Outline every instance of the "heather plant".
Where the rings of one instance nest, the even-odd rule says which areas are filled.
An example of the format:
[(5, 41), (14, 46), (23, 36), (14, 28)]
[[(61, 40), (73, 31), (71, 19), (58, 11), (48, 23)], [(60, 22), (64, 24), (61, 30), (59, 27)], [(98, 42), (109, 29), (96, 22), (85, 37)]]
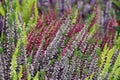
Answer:
[[(67, 20), (67, 17), (64, 25), (61, 25), (61, 31), (64, 30), (63, 32), (63, 33), (60, 34), (59, 29), (58, 31), (55, 36), (55, 37), (48, 47), (45, 51), (43, 49), (40, 53), (42, 54), (38, 54), (43, 57), (40, 57), (40, 61), (40, 63), (36, 60), (37, 62), (38, 63), (33, 65), (40, 65), (35, 69), (41, 69), (45, 70), (46, 74), (47, 77), (51, 79), (61, 79), (59, 78), (66, 79), (73, 79), (71, 78), (80, 79), (84, 79), (88, 76), (90, 76), (90, 72), (91, 74), (93, 68), (94, 72), (93, 73), (98, 71), (97, 60), (99, 60), (101, 61), (99, 57), (102, 49), (101, 46), (104, 47), (103, 43), (109, 43), (108, 41), (106, 42), (103, 41), (107, 39), (101, 36), (100, 38), (100, 30), (99, 30), (95, 27), (98, 26), (97, 20), (99, 15), (98, 14), (99, 8), (95, 8), (93, 12), (97, 12), (92, 14), (90, 18), (86, 21), (87, 25), (80, 22), (79, 23), (78, 25), (74, 25), (79, 22), (77, 22), (76, 17), (70, 19), (73, 19), (71, 20), (73, 24), (67, 28), (65, 29), (66, 26), (65, 25), (69, 18)], [(80, 66), (77, 66), (79, 65), (74, 63), (81, 63), (81, 74), (73, 71), (76, 70), (77, 67), (79, 69)], [(109, 27), (111, 23), (112, 25), (111, 21), (108, 25), (108, 31), (104, 34), (107, 35), (111, 30), (112, 29), (113, 31), (113, 24), (111, 28), (110, 30)], [(110, 40), (113, 36), (113, 33), (112, 36), (108, 35)], [(66, 45), (62, 44), (65, 40), (65, 42)], [(79, 44), (79, 48), (77, 47), (78, 42)], [(74, 57), (73, 52), (75, 52), (75, 56)], [(94, 75), (92, 75), (96, 78), (98, 77)], [(77, 13), (73, 14), (71, 15), (77, 15), (75, 14)], [(57, 42), (52, 42), (55, 40)], [(68, 29), (68, 32), (65, 30)], [(107, 53), (106, 47), (105, 50)], [(78, 61), (79, 62), (74, 62), (74, 61)], [(41, 45), (40, 48), (41, 49), (42, 49)], [(103, 56), (103, 57), (104, 58), (106, 55)], [(73, 70), (71, 73), (71, 69)], [(64, 26), (64, 29), (63, 28), (62, 26)], [(78, 58), (82, 58), (83, 59), (80, 59)], [(89, 40), (92, 39), (92, 41)], [(99, 42), (96, 41), (99, 40)], [(59, 31), (59, 36), (58, 34)], [(96, 36), (94, 35), (97, 34)], [(79, 40), (81, 41), (76, 41)], [(56, 55), (59, 54), (61, 55)], [(61, 56), (60, 58), (58, 57)], [(39, 61), (39, 58), (37, 58), (38, 59)], [(42, 65), (44, 66), (39, 66)], [(76, 32), (76, 36), (75, 34)], [(62, 38), (63, 40), (61, 40)], [(92, 58), (93, 56), (93, 60)], [(57, 39), (59, 40), (56, 40)], [(78, 50), (79, 49), (81, 50)], [(51, 53), (53, 54), (50, 54)], [(79, 56), (81, 57), (78, 57)], [(56, 58), (57, 57), (59, 58)], [(87, 68), (88, 67), (90, 68)], [(80, 75), (82, 76), (79, 76)]]
[[(1, 9), (0, 13), (2, 14), (3, 18), (3, 23), (5, 23), (1, 26), (3, 27), (1, 34), (2, 33), (1, 37), (0, 38), (0, 43), (1, 53), (0, 58), (1, 56), (0, 61), (1, 61), (0, 65), (0, 69), (1, 67), (0, 72), (1, 72), (0, 77), (2, 80), (6, 80), (11, 78), (13, 79), (17, 79), (17, 75), (16, 68), (18, 64), (20, 68), (21, 66), (19, 65), (23, 65), (20, 63), (24, 63), (20, 60), (24, 60), (24, 58), (26, 55), (25, 49), (26, 37), (21, 37), (27, 35), (24, 33), (21, 35), (22, 30), (23, 32), (27, 29), (24, 27), (25, 30), (23, 31), (23, 26), (22, 28), (23, 22), (20, 22), (21, 19), (18, 19), (22, 17), (19, 14), (19, 8), (21, 8), (18, 2), (18, 0), (8, 1), (10, 0), (5, 0), (5, 4), (4, 6), (0, 6)], [(35, 14), (37, 17), (37, 13), (35, 8)], [(21, 54), (22, 56), (18, 57), (18, 55), (20, 55)], [(21, 59), (18, 60), (18, 58), (19, 58), (21, 57)], [(21, 39), (21, 41), (19, 41), (17, 40)], [(21, 67), (20, 69), (20, 74), (21, 72)], [(35, 0), (34, 3), (36, 3)], [(24, 18), (25, 17), (21, 18), (24, 19)], [(19, 45), (17, 44), (18, 42), (19, 44)], [(33, 5), (28, 5), (31, 6)], [(19, 46), (20, 44), (20, 48)], [(17, 4), (14, 4), (15, 3)], [(27, 5), (26, 6), (27, 8)]]
[[(94, 80), (92, 79), (99, 80), (107, 79), (114, 80), (119, 80), (120, 75), (119, 71), (120, 71), (119, 65), (120, 57), (119, 52), (120, 54), (120, 41), (119, 32), (115, 30), (116, 25), (116, 20), (114, 16), (110, 17), (106, 27), (106, 32), (103, 34), (101, 34), (102, 31), (100, 26), (101, 26), (99, 19), (101, 16), (100, 14), (102, 10), (96, 5), (94, 5), (94, 6), (90, 16), (85, 19), (83, 17), (82, 12), (80, 13), (75, 7), (69, 11), (66, 11), (61, 18), (58, 19), (57, 14), (54, 10), (55, 9), (50, 8), (48, 11), (48, 15), (47, 16), (45, 12), (42, 12), (42, 14), (38, 16), (37, 6), (36, 4), (36, 0), (23, 0), (22, 5), (21, 3), (20, 5), (18, 0), (8, 1), (10, 0), (5, 0), (5, 5), (3, 6), (2, 7), (0, 3), (0, 12), (3, 17), (3, 22), (4, 22), (2, 34), (0, 38), (0, 79), (5, 80), (10, 80), (8, 79), (15, 80), (49, 80), (47, 79), (54, 80), (60, 79), (67, 80)], [(5, 9), (2, 8), (4, 7)]]

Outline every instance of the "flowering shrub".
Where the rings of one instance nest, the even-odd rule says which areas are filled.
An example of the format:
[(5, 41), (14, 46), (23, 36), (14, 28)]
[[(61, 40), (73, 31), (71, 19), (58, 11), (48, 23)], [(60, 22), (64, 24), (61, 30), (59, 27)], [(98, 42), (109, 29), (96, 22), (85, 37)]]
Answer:
[[(44, 12), (38, 16), (38, 14), (36, 4), (36, 0), (31, 0), (31, 2), (27, 2), (27, 0), (23, 0), (26, 1), (21, 4), (25, 6), (23, 7), (19, 4), (18, 0), (13, 0), (12, 2), (8, 1), (4, 2), (7, 4), (5, 10), (2, 11), (3, 18), (2, 22), (3, 28), (2, 33), (0, 39), (0, 79), (5, 80), (18, 80), (16, 79), (23, 80), (32, 80), (30, 79), (39, 80), (55, 80), (59, 79), (68, 80), (92, 80), (96, 79), (100, 80), (107, 79), (114, 80), (119, 80), (120, 71), (119, 67), (120, 57), (120, 38), (118, 32), (115, 31), (116, 21), (115, 17), (111, 17), (108, 22), (106, 28), (106, 32), (102, 34), (102, 28), (100, 25), (99, 18), (101, 17), (100, 13), (101, 9), (100, 10), (99, 6), (95, 5), (90, 16), (86, 19), (83, 18), (82, 13), (81, 11), (81, 13), (76, 9), (67, 9), (70, 11), (66, 11), (61, 18), (57, 18), (57, 14), (53, 9), (49, 9), (48, 14), (47, 16)], [(29, 8), (27, 14), (25, 10), (23, 9)], [(14, 6), (13, 3), (17, 3)]]

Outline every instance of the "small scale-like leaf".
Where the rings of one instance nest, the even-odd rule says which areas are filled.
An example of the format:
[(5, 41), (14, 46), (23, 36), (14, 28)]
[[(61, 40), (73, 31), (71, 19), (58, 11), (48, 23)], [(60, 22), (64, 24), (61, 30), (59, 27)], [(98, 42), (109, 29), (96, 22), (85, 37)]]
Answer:
[(22, 76), (23, 69), (21, 65), (20, 67), (20, 70), (18, 76), (19, 80), (21, 80)]
[(88, 73), (88, 69), (85, 69), (84, 72), (84, 74), (87, 74)]
[(68, 58), (66, 61), (67, 66), (68, 65), (70, 64), (70, 60)]
[(14, 41), (13, 38), (10, 38), (10, 43), (12, 43)]
[(32, 61), (32, 56), (29, 56), (28, 59), (28, 63), (30, 63), (31, 65)]
[(67, 32), (67, 30), (66, 30), (61, 34), (65, 35)]
[(102, 40), (98, 40), (98, 44), (99, 46), (102, 42)]
[(3, 48), (1, 46), (0, 48), (0, 54), (4, 53), (3, 52)]
[(87, 58), (87, 60), (89, 63), (92, 59), (93, 58), (89, 55)]
[(20, 34), (22, 30), (20, 29), (22, 28), (18, 27), (17, 32)]
[(96, 51), (96, 54), (99, 56), (101, 52), (101, 49), (99, 47)]

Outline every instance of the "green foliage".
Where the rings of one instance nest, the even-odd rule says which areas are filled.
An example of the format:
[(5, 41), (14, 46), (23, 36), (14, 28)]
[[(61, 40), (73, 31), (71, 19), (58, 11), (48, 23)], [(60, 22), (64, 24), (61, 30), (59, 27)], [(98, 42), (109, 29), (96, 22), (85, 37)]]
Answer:
[(63, 30), (65, 31), (61, 34), (64, 35), (67, 33), (67, 30)]
[(34, 5), (35, 11), (34, 9), (35, 19), (35, 25), (37, 23), (38, 15), (37, 3), (37, 0), (34, 0)]
[(93, 80), (94, 73), (94, 71), (91, 75), (84, 79), (87, 80)]
[(115, 29), (116, 32), (120, 33), (120, 26), (116, 26)]
[(120, 12), (118, 12), (117, 15), (117, 20), (120, 21)]
[[(35, 26), (37, 22), (38, 16), (37, 2), (37, 0), (31, 0), (27, 1), (29, 0), (24, 0), (22, 1), (22, 5), (19, 4), (19, 0), (13, 0), (13, 9), (17, 11), (15, 11), (16, 13), (16, 19), (17, 23), (21, 24), (20, 23), (18, 18), (19, 17), (17, 16), (22, 17), (22, 22), (25, 22), (28, 27), (30, 27), (31, 30), (31, 27)], [(32, 17), (31, 15), (32, 13)], [(19, 14), (19, 15), (18, 16), (18, 14)], [(33, 16), (33, 14), (34, 14), (34, 15)]]
[(120, 48), (120, 41), (119, 43), (120, 39), (119, 34), (120, 33), (116, 32), (114, 38), (114, 43), (116, 46)]
[[(19, 17), (18, 14), (19, 11), (17, 7), (16, 6), (15, 13), (15, 20), (18, 25), (19, 26), (20, 24), (18, 17)], [(18, 28), (19, 28), (19, 27), (18, 27)]]
[(17, 7), (18, 9), (19, 12), (21, 8), (21, 7), (19, 3), (19, 0), (13, 0), (12, 4), (14, 11)]
[(3, 7), (1, 3), (0, 4), (0, 14), (3, 16), (5, 16), (5, 12)]
[(76, 49), (74, 53), (75, 56), (81, 59), (83, 59), (83, 54), (80, 50)]
[(99, 48), (96, 50), (96, 54), (99, 56), (101, 53), (101, 48)]
[(75, 9), (75, 13), (73, 14), (72, 15), (72, 19), (71, 23), (75, 23), (76, 21), (76, 19), (78, 15), (78, 10)]
[(92, 59), (92, 58), (89, 54), (89, 56), (87, 56), (87, 60), (89, 63)]
[[(41, 77), (39, 78), (37, 77), (36, 79), (44, 80), (45, 78), (45, 71), (44, 70), (40, 70), (39, 74), (40, 74)], [(36, 77), (38, 74), (37, 72)]]
[(108, 72), (109, 68), (111, 65), (111, 59), (113, 55), (116, 50), (116, 46), (113, 47), (113, 48), (109, 50), (107, 54), (107, 58), (105, 64), (103, 65), (103, 69), (101, 71), (99, 78), (100, 80), (104, 78), (105, 78), (105, 77)]
[(9, 24), (12, 28), (12, 23), (14, 22), (15, 18), (15, 11), (12, 11), (11, 16), (10, 14), (9, 18), (8, 22), (9, 20)]
[(37, 0), (33, 0), (34, 2), (34, 16), (30, 17), (28, 23), (27, 24), (28, 28), (27, 26), (27, 31), (31, 30), (34, 26), (36, 26), (38, 18), (38, 11), (37, 4)]
[(37, 72), (36, 77), (35, 75), (34, 80), (39, 80), (39, 72)]
[(17, 32), (20, 34), (22, 31), (21, 27), (18, 27)]
[(68, 58), (66, 61), (67, 66), (68, 65), (70, 64), (70, 60)]
[(119, 75), (116, 74), (118, 74), (117, 70), (119, 70), (120, 58), (120, 53), (119, 53), (114, 65), (114, 66), (109, 76), (111, 80), (115, 78), (115, 77), (120, 75), (120, 72)]
[(90, 33), (88, 34), (93, 35), (94, 35), (94, 33), (96, 30), (96, 25), (94, 25), (94, 26), (90, 28)]
[(23, 67), (21, 65), (20, 68), (18, 75), (18, 80), (21, 80), (23, 73), (22, 75), (23, 69)]
[(22, 10), (21, 8), (22, 12), (21, 11), (22, 16), (23, 22), (27, 22), (26, 23), (29, 21), (31, 13), (31, 10), (34, 3), (34, 0), (28, 0), (30, 1), (26, 0), (23, 0), (22, 6)]
[(10, 66), (11, 70), (10, 75), (11, 79), (17, 80), (17, 75), (16, 71), (17, 63), (17, 56), (19, 49), (20, 42), (19, 40), (15, 49), (15, 51), (12, 56), (11, 67)]
[(115, 14), (114, 13), (114, 9), (112, 9), (111, 8), (110, 13), (113, 18)]
[(98, 44), (99, 46), (102, 42), (102, 40), (98, 40)]
[(84, 72), (84, 74), (87, 74), (89, 70), (87, 69), (85, 69)]
[[(119, 80), (120, 78), (120, 66), (118, 69), (117, 67), (115, 74), (114, 73), (114, 78), (113, 79), (115, 80)], [(111, 80), (112, 80), (112, 79), (111, 79)]]
[(9, 0), (5, 0), (6, 7), (8, 5), (9, 6), (10, 1)]
[(65, 43), (65, 46), (68, 44), (69, 40), (68, 36), (65, 40), (64, 45)]
[(97, 66), (99, 66), (101, 63), (101, 58), (98, 58), (97, 62)]
[(10, 43), (14, 42), (13, 41), (13, 38), (10, 38)]
[(29, 64), (33, 63), (32, 62), (32, 56), (29, 56), (27, 61), (28, 61)]
[[(91, 17), (88, 17), (87, 21), (86, 19), (87, 28), (88, 26), (91, 22), (93, 19), (95, 15), (94, 13), (89, 16)], [(93, 27), (93, 29), (94, 29), (94, 28)]]
[(28, 74), (27, 79), (30, 80), (31, 80), (31, 75), (28, 71)]
[(0, 54), (2, 54), (3, 53), (3, 49), (0, 45)]
[(120, 2), (117, 0), (112, 0), (113, 3), (119, 8), (120, 8)]
[(107, 54), (109, 50), (107, 46), (107, 44), (106, 44), (100, 56), (101, 56), (101, 62), (99, 70), (100, 69), (101, 70), (103, 65), (105, 61), (106, 54)]
[(23, 34), (22, 33), (23, 36), (22, 41), (23, 39), (24, 47), (26, 45), (27, 41), (27, 35), (25, 25), (24, 23), (22, 28)]
[(89, 80), (93, 80), (92, 79), (94, 75), (94, 72), (90, 75)]

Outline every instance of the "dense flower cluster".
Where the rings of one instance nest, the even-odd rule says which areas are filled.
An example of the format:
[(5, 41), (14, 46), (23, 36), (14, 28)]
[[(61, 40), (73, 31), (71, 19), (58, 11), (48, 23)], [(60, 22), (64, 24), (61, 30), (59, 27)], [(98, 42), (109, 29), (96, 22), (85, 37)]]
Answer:
[[(3, 27), (0, 30), (2, 33), (0, 37), (0, 79), (3, 80), (32, 80), (30, 79), (39, 80), (80, 80), (107, 80), (105, 79), (112, 80), (119, 80), (120, 70), (119, 64), (120, 62), (120, 38), (115, 28), (119, 28), (116, 22), (115, 16), (109, 16), (109, 20), (107, 17), (107, 26), (103, 26), (100, 19), (104, 16), (100, 14), (102, 11), (98, 5), (94, 5), (93, 10), (89, 12), (92, 13), (85, 18), (84, 14), (87, 11), (80, 12), (76, 8), (72, 8), (68, 7), (60, 19), (57, 15), (57, 12), (54, 11), (54, 9), (48, 9), (48, 13), (42, 12), (39, 16), (36, 7), (36, 0), (29, 0), (31, 1), (26, 0), (22, 3), (22, 7), (17, 0), (9, 1), (6, 0), (4, 10), (3, 17), (4, 18), (0, 17), (0, 27)], [(103, 28), (106, 27), (104, 34), (103, 32)], [(90, 5), (84, 7), (90, 8)], [(108, 12), (108, 6), (107, 8), (107, 14)], [(32, 14), (28, 12), (32, 12), (33, 16)]]
[[(50, 19), (51, 22), (49, 24), (49, 20), (45, 20), (47, 19), (43, 14), (42, 17), (38, 19), (38, 23), (34, 31), (33, 29), (28, 35), (28, 43), (26, 48), (28, 52), (27, 53), (28, 55), (33, 57), (33, 62), (30, 64), (32, 64), (34, 69), (31, 70), (33, 70), (33, 74), (35, 74), (35, 71), (40, 70), (44, 70), (48, 79), (65, 79), (63, 80), (69, 79), (67, 80), (71, 79), (75, 80), (80, 79), (84, 80), (87, 76), (90, 76), (92, 72), (96, 72), (96, 76), (95, 74), (94, 79), (96, 79), (98, 70), (98, 62), (100, 53), (106, 44), (108, 43), (108, 46), (111, 47), (114, 45), (113, 38), (114, 40), (114, 22), (115, 24), (114, 18), (111, 18), (109, 22), (108, 21), (107, 29), (106, 33), (105, 33), (101, 35), (101, 31), (99, 25), (98, 26), (99, 7), (97, 6), (95, 6), (93, 11), (92, 14), (89, 19), (84, 22), (82, 22), (82, 18), (81, 14), (75, 14), (73, 18), (69, 11), (69, 14), (66, 14), (60, 19), (59, 20), (54, 18), (54, 19), (49, 15)], [(75, 24), (74, 22), (75, 20)], [(30, 49), (30, 53), (29, 51)]]

